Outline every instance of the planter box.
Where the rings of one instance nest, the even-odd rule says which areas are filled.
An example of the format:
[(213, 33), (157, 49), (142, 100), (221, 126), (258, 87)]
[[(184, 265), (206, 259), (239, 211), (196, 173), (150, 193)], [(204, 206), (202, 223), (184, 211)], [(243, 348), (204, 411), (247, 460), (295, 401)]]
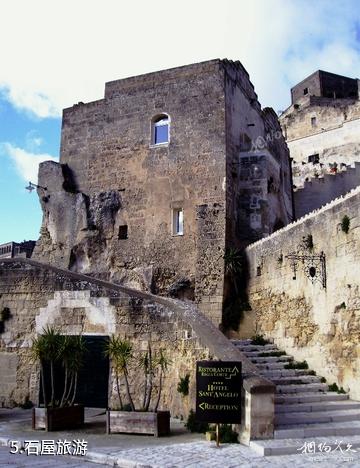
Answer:
[(43, 408), (41, 407), (33, 408), (32, 419), (32, 429), (44, 429), (47, 431), (51, 431), (66, 430), (80, 427), (84, 425), (84, 405), (74, 405), (74, 406), (59, 408)]
[(148, 412), (117, 411), (107, 410), (107, 433), (123, 433), (146, 434), (153, 434), (155, 437), (166, 436), (170, 434), (170, 411)]

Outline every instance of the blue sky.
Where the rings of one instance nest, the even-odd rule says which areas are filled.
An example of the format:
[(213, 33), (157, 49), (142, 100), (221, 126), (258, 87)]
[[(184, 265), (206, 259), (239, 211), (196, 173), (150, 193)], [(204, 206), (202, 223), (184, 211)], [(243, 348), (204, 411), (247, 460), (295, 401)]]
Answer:
[(36, 193), (29, 194), (24, 188), (29, 180), (36, 182), (38, 161), (58, 158), (62, 109), (80, 101), (85, 102), (103, 98), (104, 82), (125, 77), (219, 57), (240, 60), (248, 71), (263, 106), (272, 106), (276, 111), (285, 109), (289, 103), (291, 86), (319, 68), (353, 77), (360, 77), (360, 10), (358, 0), (207, 0), (172, 0), (164, 10), (147, 0), (134, 0), (130, 2), (115, 0), (2, 0), (0, 10), (3, 20), (0, 32), (0, 243), (12, 240), (37, 239), (41, 222), (41, 212)]

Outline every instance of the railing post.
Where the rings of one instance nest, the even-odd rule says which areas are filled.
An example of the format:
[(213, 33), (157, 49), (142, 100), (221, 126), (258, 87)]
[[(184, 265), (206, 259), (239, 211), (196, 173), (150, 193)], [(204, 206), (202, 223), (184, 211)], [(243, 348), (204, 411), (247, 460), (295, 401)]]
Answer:
[(239, 442), (249, 446), (250, 440), (263, 439), (272, 439), (274, 436), (274, 398), (276, 386), (268, 380), (257, 376), (244, 377), (242, 390), (243, 396), (242, 423), (238, 428), (239, 434)]

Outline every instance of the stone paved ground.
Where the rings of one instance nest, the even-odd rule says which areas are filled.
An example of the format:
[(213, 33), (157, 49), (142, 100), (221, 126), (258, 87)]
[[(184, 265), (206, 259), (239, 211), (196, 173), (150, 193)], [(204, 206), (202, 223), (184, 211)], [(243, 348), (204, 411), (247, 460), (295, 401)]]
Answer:
[(51, 464), (51, 468), (96, 468), (95, 464), (85, 461), (83, 458), (75, 459), (68, 457), (54, 457), (46, 456), (42, 457), (26, 456), (25, 454), (19, 455), (9, 453), (9, 447), (0, 447), (0, 468), (20, 468), (25, 467), (48, 468)]
[(233, 468), (237, 467), (246, 468), (276, 467), (293, 468), (301, 467), (360, 468), (360, 452), (352, 454), (354, 460), (350, 461), (345, 455), (341, 456), (336, 453), (331, 453), (326, 456), (318, 456), (298, 454), (294, 455), (262, 457), (258, 455), (247, 447), (236, 444), (225, 444), (219, 448), (216, 448), (215, 443), (204, 442), (193, 442), (169, 446), (155, 447), (149, 447), (108, 452), (114, 459), (118, 458), (120, 466), (127, 466), (120, 461), (131, 460), (136, 461), (139, 466), (162, 468)]
[[(158, 439), (153, 437), (113, 434), (105, 435), (103, 417), (93, 410), (87, 412), (87, 419), (95, 421), (83, 430), (75, 433), (47, 433), (43, 431), (32, 431), (30, 418), (31, 412), (22, 410), (0, 410), (0, 446), (5, 444), (8, 439), (21, 440), (61, 439), (73, 440), (79, 438), (83, 438), (88, 441), (88, 453), (85, 461), (83, 457), (46, 456), (22, 455), (9, 455), (10, 447), (0, 447), (0, 468), (17, 467), (48, 467), (55, 468), (59, 467), (84, 468), (109, 465), (127, 468), (231, 468), (239, 467), (244, 468), (280, 467), (289, 468), (309, 467), (334, 468), (360, 468), (360, 451), (349, 455), (354, 458), (349, 461), (346, 456), (339, 453), (308, 455), (298, 454), (294, 455), (262, 457), (248, 447), (237, 444), (224, 444), (218, 449), (213, 442), (206, 442), (203, 435), (186, 433), (180, 423), (172, 422), (174, 430), (172, 437)], [(97, 462), (99, 465), (92, 464), (88, 461)], [(345, 444), (347, 437), (342, 437)]]

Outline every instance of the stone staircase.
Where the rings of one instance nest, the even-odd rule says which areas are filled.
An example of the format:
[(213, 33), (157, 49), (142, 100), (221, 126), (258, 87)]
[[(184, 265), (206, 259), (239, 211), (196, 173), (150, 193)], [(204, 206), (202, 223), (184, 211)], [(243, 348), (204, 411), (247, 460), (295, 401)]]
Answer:
[[(328, 384), (322, 381), (321, 377), (317, 376), (310, 369), (286, 368), (288, 364), (294, 363), (293, 358), (280, 351), (275, 344), (257, 345), (251, 344), (251, 340), (232, 340), (233, 344), (247, 356), (258, 368), (262, 376), (266, 377), (276, 385), (275, 404), (275, 424), (274, 439), (270, 440), (251, 441), (250, 446), (260, 454), (265, 455), (277, 455), (297, 453), (301, 453), (301, 448), (305, 442), (325, 443), (335, 448), (341, 440), (341, 446), (344, 450), (347, 444), (351, 444), (353, 449), (358, 451), (360, 447), (360, 402), (350, 400), (348, 394), (328, 391)], [(347, 456), (351, 456), (351, 452), (347, 452)]]

